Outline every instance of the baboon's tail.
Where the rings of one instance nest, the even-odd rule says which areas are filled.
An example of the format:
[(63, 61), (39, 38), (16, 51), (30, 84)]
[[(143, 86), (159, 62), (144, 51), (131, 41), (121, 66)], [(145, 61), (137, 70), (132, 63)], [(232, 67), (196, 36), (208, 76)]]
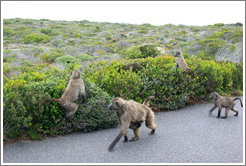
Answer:
[(243, 106), (242, 102), (240, 98), (235, 98), (234, 101), (238, 99), (240, 100), (241, 106), (242, 108)]
[(52, 102), (62, 103), (62, 100), (60, 99), (51, 99), (49, 100), (44, 100), (40, 101), (39, 106), (45, 104), (43, 103)]
[(155, 98), (155, 96), (150, 96), (148, 97), (147, 97), (143, 103), (144, 105), (149, 106), (149, 102), (150, 100)]

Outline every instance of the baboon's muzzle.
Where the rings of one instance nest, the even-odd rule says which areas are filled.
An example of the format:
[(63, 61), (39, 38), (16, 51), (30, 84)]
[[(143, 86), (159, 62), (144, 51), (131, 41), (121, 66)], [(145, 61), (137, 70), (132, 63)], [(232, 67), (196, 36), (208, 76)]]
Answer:
[(112, 110), (112, 102), (108, 107), (109, 110)]

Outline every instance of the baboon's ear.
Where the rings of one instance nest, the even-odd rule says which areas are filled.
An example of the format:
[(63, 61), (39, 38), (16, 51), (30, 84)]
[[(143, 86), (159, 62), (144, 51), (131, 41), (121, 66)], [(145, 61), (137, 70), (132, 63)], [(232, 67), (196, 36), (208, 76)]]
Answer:
[(215, 96), (218, 97), (218, 93), (214, 93)]

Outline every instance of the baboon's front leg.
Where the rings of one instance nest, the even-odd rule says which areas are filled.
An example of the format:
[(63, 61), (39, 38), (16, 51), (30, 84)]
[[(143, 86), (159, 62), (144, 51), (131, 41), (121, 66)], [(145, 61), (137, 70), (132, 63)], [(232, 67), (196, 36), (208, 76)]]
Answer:
[(127, 135), (124, 135), (124, 138), (123, 143), (128, 142), (128, 138)]
[(155, 129), (152, 129), (150, 133), (148, 134), (150, 135), (154, 135), (155, 131)]
[(210, 111), (209, 110), (209, 115), (211, 115), (212, 111), (217, 107), (216, 103)]
[(123, 135), (123, 132), (120, 132), (119, 134), (110, 145), (108, 149), (110, 151), (112, 151), (114, 147), (118, 142)]
[(219, 118), (221, 113), (222, 108), (220, 106), (218, 109), (218, 114), (217, 118)]

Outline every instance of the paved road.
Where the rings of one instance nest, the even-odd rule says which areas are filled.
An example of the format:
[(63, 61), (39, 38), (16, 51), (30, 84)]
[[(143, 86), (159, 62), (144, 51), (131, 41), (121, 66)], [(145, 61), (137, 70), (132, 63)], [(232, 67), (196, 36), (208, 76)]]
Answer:
[[(236, 101), (236, 107), (240, 112), (238, 117), (233, 117), (234, 113), (230, 112), (228, 119), (220, 119), (216, 118), (217, 110), (214, 111), (212, 117), (207, 116), (209, 110), (214, 104), (204, 104), (191, 106), (175, 111), (156, 113), (156, 123), (158, 127), (154, 136), (148, 135), (149, 131), (143, 124), (140, 130), (140, 141), (124, 143), (120, 141), (112, 152), (106, 151), (109, 145), (119, 132), (119, 127), (88, 133), (78, 133), (60, 137), (52, 138), (48, 138), (42, 141), (23, 141), (13, 144), (8, 145), (3, 147), (3, 163), (243, 163), (243, 126), (244, 128), (243, 118), (244, 112), (238, 101)], [(128, 137), (133, 137), (133, 132), (129, 131)]]

